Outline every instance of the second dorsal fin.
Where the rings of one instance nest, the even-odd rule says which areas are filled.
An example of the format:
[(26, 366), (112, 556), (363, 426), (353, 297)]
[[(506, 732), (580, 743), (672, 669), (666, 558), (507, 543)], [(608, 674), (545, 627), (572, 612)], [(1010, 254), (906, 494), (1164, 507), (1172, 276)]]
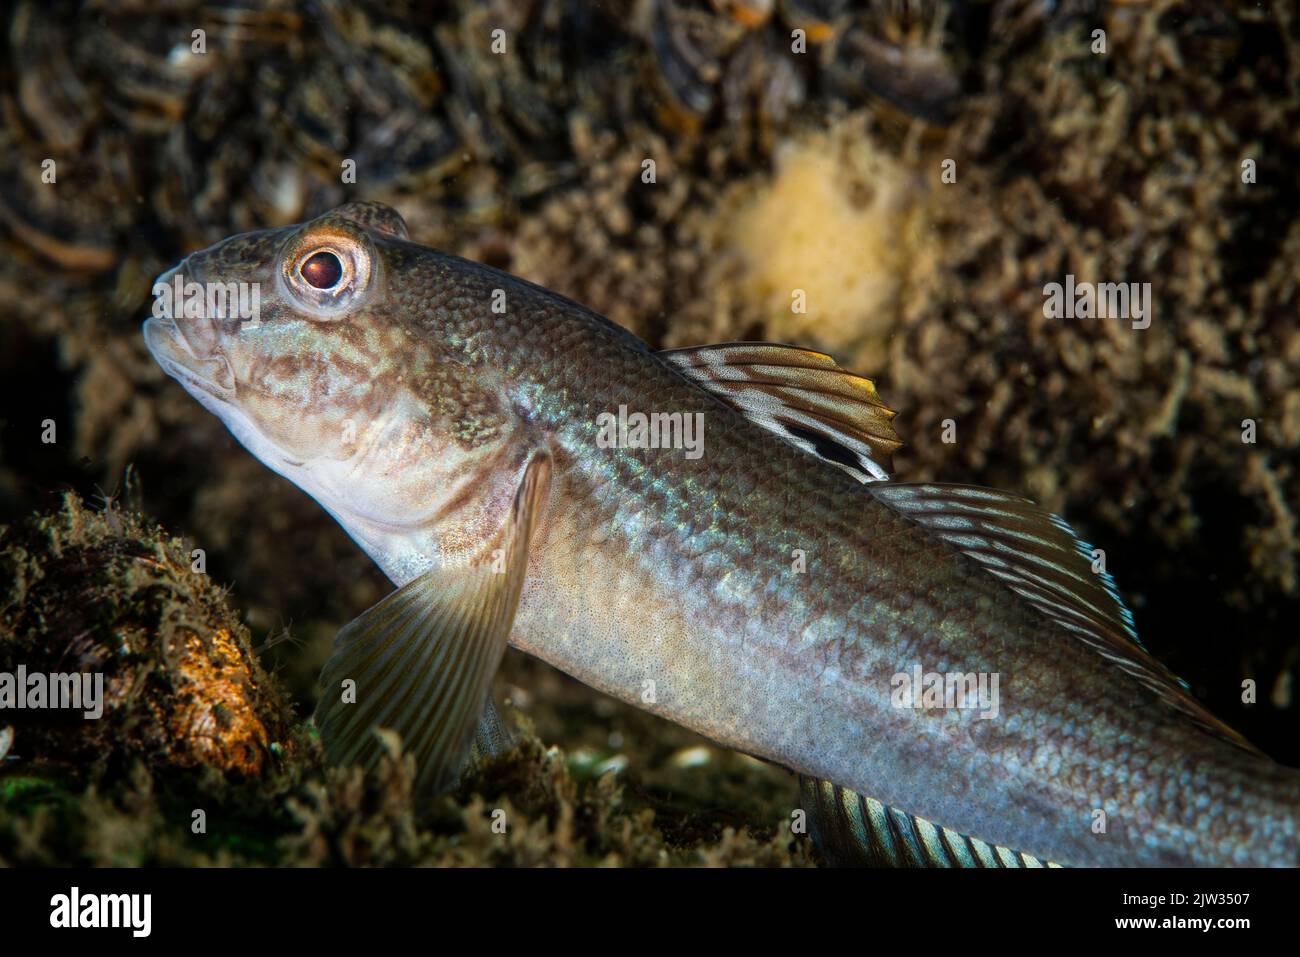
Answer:
[(871, 487), (871, 493), (961, 552), (1051, 620), (1155, 693), (1165, 704), (1190, 717), (1201, 728), (1248, 751), (1259, 753), (1245, 738), (1208, 712), (1191, 694), (1185, 683), (1145, 650), (1138, 639), (1132, 616), (1121, 600), (1112, 577), (1105, 570), (1094, 571), (1092, 550), (1064, 520), (1021, 496), (982, 487), (932, 483), (903, 484), (883, 483)]
[(867, 482), (887, 479), (893, 452), (903, 444), (890, 424), (895, 414), (878, 396), (872, 381), (842, 369), (828, 355), (792, 346), (762, 342), (739, 342), (669, 350), (657, 354), (687, 377), (788, 442)]

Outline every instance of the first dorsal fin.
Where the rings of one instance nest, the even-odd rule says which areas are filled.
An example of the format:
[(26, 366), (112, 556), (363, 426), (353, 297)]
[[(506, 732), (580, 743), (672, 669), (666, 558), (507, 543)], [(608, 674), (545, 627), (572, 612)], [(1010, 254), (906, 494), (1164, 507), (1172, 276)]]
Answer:
[(662, 351), (659, 356), (704, 388), (783, 439), (866, 482), (887, 479), (892, 453), (903, 444), (890, 424), (895, 414), (878, 396), (872, 381), (842, 369), (826, 354), (786, 345), (761, 342), (740, 342)]
[(1258, 753), (1243, 737), (1211, 714), (1188, 692), (1186, 684), (1144, 650), (1137, 636), (1131, 613), (1124, 605), (1108, 572), (1093, 570), (1093, 548), (1077, 537), (1066, 521), (1022, 497), (993, 489), (951, 484), (876, 483), (871, 493), (971, 558), (1028, 603), (1160, 696), (1167, 704), (1191, 717), (1200, 727), (1244, 749)]

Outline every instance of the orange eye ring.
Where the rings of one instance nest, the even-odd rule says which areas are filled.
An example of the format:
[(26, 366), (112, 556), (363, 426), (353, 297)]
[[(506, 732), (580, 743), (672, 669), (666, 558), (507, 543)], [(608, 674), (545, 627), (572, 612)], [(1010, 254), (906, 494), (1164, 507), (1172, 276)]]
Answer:
[(355, 237), (342, 229), (317, 230), (304, 236), (287, 252), (280, 271), (282, 287), (310, 319), (333, 321), (343, 318), (369, 289), (372, 273), (374, 250), (364, 233)]

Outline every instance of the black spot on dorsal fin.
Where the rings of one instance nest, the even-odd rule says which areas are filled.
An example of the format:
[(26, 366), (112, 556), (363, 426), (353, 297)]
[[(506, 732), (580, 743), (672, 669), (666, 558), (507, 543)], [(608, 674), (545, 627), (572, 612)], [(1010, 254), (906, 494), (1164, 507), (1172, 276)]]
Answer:
[(793, 423), (778, 420), (785, 430), (793, 438), (809, 444), (817, 456), (851, 471), (861, 469), (861, 463), (857, 455), (843, 445), (824, 433), (818, 433)]
[(890, 422), (896, 414), (881, 401), (871, 381), (842, 369), (826, 354), (781, 344), (741, 342), (671, 350), (657, 354), (684, 375), (782, 439), (865, 482), (887, 479), (891, 454), (902, 444)]

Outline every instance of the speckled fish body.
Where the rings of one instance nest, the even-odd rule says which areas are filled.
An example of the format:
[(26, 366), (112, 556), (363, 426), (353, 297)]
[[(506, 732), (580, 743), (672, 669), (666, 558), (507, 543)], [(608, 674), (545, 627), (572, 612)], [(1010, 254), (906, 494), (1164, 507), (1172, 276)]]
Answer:
[[(455, 557), (458, 545), (438, 517), (471, 495), (483, 517), (513, 494), (524, 449), (543, 450), (550, 467), (549, 494), (533, 535), (509, 641), (598, 689), (738, 749), (863, 795), (958, 833), (1066, 865), (1300, 864), (1299, 776), (1194, 720), (1131, 663), (1053, 621), (918, 517), (933, 487), (862, 481), (790, 444), (699, 385), (633, 335), (567, 299), (496, 270), (410, 243), (392, 212), (362, 204), (302, 226), (247, 234), (192, 256), (177, 269), (197, 281), (257, 281), (263, 285), (260, 329), (247, 332), (154, 319), (145, 333), (156, 356), (262, 460), (316, 497), (399, 587)], [(342, 234), (368, 257), (366, 285), (322, 321), (285, 289), (286, 278), (312, 244)], [(999, 675), (998, 714), (895, 706), (896, 675), (924, 671)], [(597, 417), (620, 409), (703, 415), (703, 455), (692, 459), (679, 448), (604, 447)], [(211, 362), (218, 398), (193, 370)]]

